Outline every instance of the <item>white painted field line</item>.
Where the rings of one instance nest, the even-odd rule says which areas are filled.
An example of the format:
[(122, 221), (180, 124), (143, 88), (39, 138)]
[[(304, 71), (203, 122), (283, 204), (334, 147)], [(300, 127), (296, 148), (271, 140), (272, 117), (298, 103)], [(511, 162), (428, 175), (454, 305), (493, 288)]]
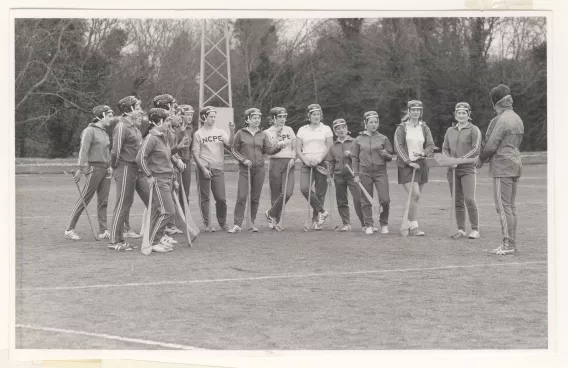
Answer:
[(492, 263), (464, 265), (454, 265), (434, 267), (378, 270), (349, 271), (343, 272), (317, 273), (278, 275), (260, 276), (256, 277), (238, 278), (207, 279), (197, 280), (168, 281), (141, 283), (109, 284), (99, 284), (79, 286), (43, 287), (35, 288), (26, 288), (14, 289), (17, 291), (46, 291), (69, 290), (86, 289), (127, 287), (152, 286), (177, 285), (209, 283), (255, 281), (266, 280), (287, 279), (334, 276), (348, 276), (387, 273), (404, 272), (410, 272), (433, 271), (471, 268), (480, 267), (491, 267), (538, 264), (546, 264), (546, 261), (532, 261), (526, 262)]
[(101, 334), (82, 331), (55, 328), (38, 326), (30, 325), (16, 324), (15, 326), (18, 328), (61, 333), (81, 335), (100, 338), (104, 339), (115, 340), (126, 342), (141, 344), (151, 346), (157, 346), (170, 349), (193, 350), (203, 350), (198, 348), (190, 346), (168, 343), (154, 341), (141, 339), (118, 336), (106, 334)]

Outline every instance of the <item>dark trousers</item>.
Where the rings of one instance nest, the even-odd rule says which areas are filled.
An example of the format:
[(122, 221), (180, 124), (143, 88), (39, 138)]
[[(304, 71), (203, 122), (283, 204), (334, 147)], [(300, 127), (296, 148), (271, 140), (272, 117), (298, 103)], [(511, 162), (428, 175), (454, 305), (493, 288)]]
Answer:
[[(272, 207), (269, 211), (269, 215), (280, 221), (280, 217), (284, 203), (288, 202), (293, 193), (295, 180), (294, 177), (295, 168), (288, 169), (288, 166), (291, 159), (287, 158), (275, 158), (270, 159), (269, 182), (271, 202)], [(288, 171), (288, 180), (287, 184), (285, 183), (287, 172)], [(286, 185), (285, 201), (284, 198), (284, 187)]]
[(208, 223), (209, 215), (210, 192), (212, 192), (215, 202), (217, 219), (220, 226), (223, 227), (226, 223), (227, 207), (225, 190), (224, 171), (217, 169), (210, 169), (211, 175), (211, 179), (206, 179), (203, 175), (202, 171), (198, 168), (196, 171), (197, 182), (199, 194), (199, 201), (201, 214), (206, 228), (211, 224)]
[(159, 241), (163, 235), (167, 224), (171, 222), (175, 216), (175, 206), (172, 194), (173, 177), (157, 176), (155, 180), (153, 191), (153, 195), (151, 220), (150, 235), (149, 234), (150, 243), (153, 244), (155, 240)]
[[(100, 233), (103, 233), (107, 228), (107, 216), (108, 198), (110, 190), (110, 179), (106, 177), (108, 173), (107, 168), (95, 166), (91, 166), (90, 173), (86, 175), (86, 181), (82, 191), (81, 195), (88, 206), (96, 191), (97, 195), (97, 214)], [(74, 207), (67, 228), (68, 231), (74, 229), (84, 209), (83, 201), (80, 197)]]
[(348, 188), (352, 195), (354, 208), (362, 226), (364, 225), (364, 221), (361, 206), (361, 192), (358, 184), (354, 182), (353, 176), (349, 174), (334, 174), (334, 180), (336, 192), (336, 200), (339, 214), (344, 225), (351, 224), (350, 217), (350, 213), (348, 197)]
[(244, 214), (247, 203), (248, 196), (250, 190), (251, 198), (251, 209), (250, 207), (252, 221), (254, 224), (259, 205), (260, 197), (265, 177), (265, 170), (264, 163), (250, 168), (250, 181), (251, 185), (249, 189), (248, 169), (239, 164), (238, 188), (237, 199), (234, 211), (234, 224), (240, 226), (241, 226), (244, 218)]
[[(474, 171), (468, 172), (461, 172), (457, 170), (455, 174), (456, 178), (454, 199), (456, 211), (456, 220), (458, 229), (466, 231), (465, 230), (466, 207), (470, 221), (472, 230), (479, 230), (479, 223), (478, 210), (475, 198), (476, 178), (476, 174)], [(451, 168), (447, 174), (447, 176), (451, 193), (453, 177)]]
[[(313, 210), (312, 220), (316, 221), (319, 213), (325, 211), (323, 205), (325, 202), (325, 197), (327, 190), (327, 176), (321, 173), (315, 168), (313, 168), (303, 165), (301, 169), (300, 186), (301, 192), (307, 200), (311, 190), (310, 201), (310, 205)], [(312, 170), (312, 182), (310, 182), (310, 170)], [(312, 183), (315, 183), (314, 187), (315, 191), (311, 189)]]
[(493, 180), (494, 195), (496, 210), (499, 216), (502, 230), (503, 243), (505, 246), (516, 247), (516, 240), (517, 220), (515, 200), (519, 181), (519, 177), (494, 177)]
[[(382, 208), (379, 221), (381, 226), (387, 226), (389, 217), (390, 205), (389, 183), (386, 165), (375, 170), (363, 171), (360, 175), (361, 183), (367, 192), (372, 196), (374, 187), (377, 191), (379, 199), (379, 203)], [(374, 226), (372, 206), (371, 202), (366, 197), (362, 192), (361, 198), (362, 208), (365, 226)]]

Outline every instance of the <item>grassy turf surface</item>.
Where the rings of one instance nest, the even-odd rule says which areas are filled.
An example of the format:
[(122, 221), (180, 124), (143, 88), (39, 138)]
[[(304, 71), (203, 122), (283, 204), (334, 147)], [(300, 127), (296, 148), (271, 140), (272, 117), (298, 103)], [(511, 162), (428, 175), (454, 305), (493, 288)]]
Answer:
[[(78, 242), (63, 239), (63, 232), (78, 192), (69, 176), (16, 176), (16, 324), (53, 328), (96, 334), (92, 336), (25, 328), (16, 328), (16, 347), (30, 349), (48, 348), (67, 349), (160, 349), (158, 345), (135, 343), (128, 338), (208, 349), (524, 349), (547, 347), (547, 282), (546, 165), (525, 166), (517, 196), (519, 256), (510, 257), (488, 257), (480, 250), (495, 247), (500, 241), (500, 228), (493, 204), (492, 189), (485, 167), (478, 176), (477, 197), (481, 221), (481, 240), (448, 240), (449, 194), (444, 168), (433, 168), (421, 199), (420, 223), (427, 236), (423, 238), (401, 238), (398, 232), (405, 202), (404, 189), (395, 183), (397, 171), (389, 170), (391, 197), (390, 234), (368, 236), (362, 233), (357, 220), (351, 233), (333, 233), (331, 219), (324, 226), (324, 231), (304, 233), (302, 227), (306, 214), (306, 203), (300, 192), (298, 174), (294, 195), (286, 208), (285, 231), (280, 233), (267, 229), (262, 213), (270, 201), (266, 182), (257, 222), (262, 232), (233, 235), (225, 233), (202, 234), (191, 250), (181, 242), (173, 252), (145, 257), (138, 252), (124, 253), (108, 251), (106, 242), (93, 242), (84, 214), (76, 229), (84, 238)], [(231, 224), (236, 195), (236, 173), (226, 173), (229, 218)], [(131, 225), (139, 231), (143, 207), (137, 197), (131, 213)], [(190, 201), (195, 221), (201, 225), (195, 189), (192, 184)], [(113, 187), (109, 201), (109, 224), (112, 217), (115, 195)], [(95, 198), (88, 207), (95, 224), (96, 202)], [(339, 220), (338, 214), (334, 214), (335, 225)]]

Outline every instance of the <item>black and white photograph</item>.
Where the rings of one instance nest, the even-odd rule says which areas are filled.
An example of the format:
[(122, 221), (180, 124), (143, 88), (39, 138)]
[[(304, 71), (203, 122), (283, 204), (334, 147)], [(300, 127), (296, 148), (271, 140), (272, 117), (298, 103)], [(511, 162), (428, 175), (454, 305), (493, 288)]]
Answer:
[(549, 148), (550, 12), (458, 12), (402, 13), (359, 12), (277, 13), (202, 17), (198, 11), (138, 16), (125, 12), (51, 12), (12, 13), (15, 182), (14, 350), (207, 351), (361, 351), (520, 350), (545, 351), (550, 348), (549, 251)]

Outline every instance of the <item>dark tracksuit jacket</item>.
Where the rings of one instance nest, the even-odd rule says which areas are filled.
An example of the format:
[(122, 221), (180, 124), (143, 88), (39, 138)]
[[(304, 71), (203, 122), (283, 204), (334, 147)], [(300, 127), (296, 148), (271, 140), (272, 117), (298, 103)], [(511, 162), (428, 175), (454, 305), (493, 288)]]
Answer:
[[(353, 156), (352, 160), (354, 173), (359, 176), (363, 186), (372, 197), (374, 186), (377, 191), (380, 205), (383, 209), (380, 215), (380, 224), (385, 227), (388, 223), (390, 207), (390, 200), (389, 183), (387, 169), (387, 163), (393, 159), (390, 155), (393, 151), (393, 148), (388, 138), (377, 131), (371, 135), (367, 131), (363, 131), (357, 138), (353, 146), (352, 152)], [(363, 193), (361, 200), (365, 226), (374, 226), (372, 211), (372, 205)], [(385, 155), (380, 152), (384, 150), (388, 153)]]
[(153, 245), (155, 239), (159, 239), (163, 236), (166, 225), (175, 219), (175, 207), (172, 195), (172, 187), (174, 170), (171, 158), (172, 152), (166, 135), (162, 132), (156, 129), (152, 129), (146, 137), (135, 160), (141, 168), (144, 174), (148, 177), (153, 176), (155, 180), (153, 191), (152, 212), (152, 223), (150, 233), (150, 240)]
[(333, 176), (336, 190), (336, 199), (338, 211), (342, 219), (344, 225), (350, 224), (350, 216), (347, 189), (351, 192), (353, 199), (355, 211), (362, 225), (364, 224), (363, 216), (361, 208), (361, 194), (359, 186), (353, 181), (353, 176), (346, 165), (352, 166), (352, 158), (344, 155), (347, 150), (352, 151), (352, 147), (355, 141), (351, 136), (347, 136), (343, 143), (336, 139), (331, 146), (326, 159), (329, 165), (328, 170)]
[(249, 160), (253, 163), (250, 168), (251, 177), (250, 179), (251, 185), (251, 219), (254, 223), (258, 209), (263, 184), (265, 177), (265, 155), (272, 155), (278, 153), (282, 149), (275, 147), (267, 133), (259, 129), (253, 134), (248, 128), (244, 128), (235, 133), (233, 144), (231, 150), (234, 156), (239, 162), (239, 172), (237, 201), (234, 212), (234, 224), (241, 226), (244, 218), (244, 213), (249, 190), (248, 183), (248, 170), (243, 161)]
[[(110, 190), (110, 179), (107, 178), (107, 171), (110, 164), (110, 140), (106, 130), (96, 123), (92, 123), (82, 132), (81, 139), (81, 144), (78, 161), (80, 167), (90, 166), (90, 170), (86, 175), (86, 182), (81, 194), (87, 206), (96, 192), (97, 194), (97, 210), (100, 234), (107, 230), (107, 217), (108, 197)], [(75, 228), (77, 222), (84, 209), (83, 201), (79, 198), (74, 207), (66, 230), (71, 230)]]

